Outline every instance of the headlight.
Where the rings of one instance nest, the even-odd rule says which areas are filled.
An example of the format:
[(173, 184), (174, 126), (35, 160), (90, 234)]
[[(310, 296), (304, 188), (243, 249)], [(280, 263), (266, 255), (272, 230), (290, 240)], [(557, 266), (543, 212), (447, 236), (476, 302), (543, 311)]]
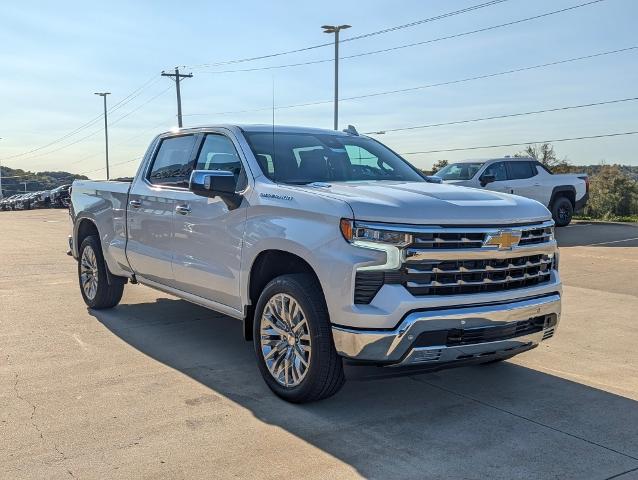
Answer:
[(393, 230), (389, 227), (387, 229), (365, 224), (359, 224), (349, 219), (342, 219), (340, 223), (340, 229), (345, 239), (349, 242), (354, 244), (369, 243), (374, 243), (392, 245), (399, 247), (405, 246), (411, 243), (412, 237), (409, 233)]

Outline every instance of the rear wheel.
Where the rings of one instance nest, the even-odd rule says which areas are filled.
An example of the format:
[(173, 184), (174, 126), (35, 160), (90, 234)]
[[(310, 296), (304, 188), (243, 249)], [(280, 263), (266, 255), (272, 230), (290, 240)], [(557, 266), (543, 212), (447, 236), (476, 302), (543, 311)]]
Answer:
[(315, 278), (309, 274), (293, 274), (277, 277), (266, 286), (257, 303), (254, 324), (254, 344), (258, 365), (264, 380), (272, 391), (285, 400), (296, 403), (303, 403), (319, 400), (335, 394), (341, 387), (345, 381), (341, 359), (335, 349), (332, 338), (331, 326), (321, 289)]
[(552, 215), (557, 227), (567, 226), (571, 222), (574, 208), (572, 202), (568, 198), (564, 197), (558, 197), (554, 202), (552, 206)]
[(124, 286), (124, 282), (113, 282), (109, 284), (107, 278), (106, 264), (105, 264), (99, 240), (96, 236), (88, 236), (82, 242), (79, 252), (78, 275), (81, 293), (86, 305), (94, 309), (102, 309), (111, 308), (117, 305), (122, 298)]

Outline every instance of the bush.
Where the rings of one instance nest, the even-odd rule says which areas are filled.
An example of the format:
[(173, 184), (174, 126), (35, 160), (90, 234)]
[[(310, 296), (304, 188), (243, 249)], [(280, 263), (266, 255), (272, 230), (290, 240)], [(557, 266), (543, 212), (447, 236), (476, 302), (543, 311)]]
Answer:
[(603, 165), (597, 173), (590, 177), (590, 197), (583, 213), (589, 217), (610, 220), (638, 215), (638, 181), (634, 180), (617, 165)]

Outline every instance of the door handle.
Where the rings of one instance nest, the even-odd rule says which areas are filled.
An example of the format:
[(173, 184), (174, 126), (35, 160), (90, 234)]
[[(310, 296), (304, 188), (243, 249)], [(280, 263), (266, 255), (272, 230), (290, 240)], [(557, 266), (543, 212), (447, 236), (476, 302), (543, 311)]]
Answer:
[(132, 200), (130, 201), (129, 202), (129, 206), (136, 209), (141, 207), (141, 202), (137, 200)]
[(191, 213), (191, 207), (187, 205), (177, 205), (175, 211), (176, 209), (176, 213), (183, 215), (187, 215)]

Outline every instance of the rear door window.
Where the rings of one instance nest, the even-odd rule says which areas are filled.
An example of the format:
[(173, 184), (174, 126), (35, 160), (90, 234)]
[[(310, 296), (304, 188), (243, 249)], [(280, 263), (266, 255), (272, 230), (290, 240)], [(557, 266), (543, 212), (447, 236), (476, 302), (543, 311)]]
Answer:
[(511, 161), (513, 162), (508, 162), (510, 171), (510, 179), (514, 180), (531, 178), (535, 176), (537, 173), (536, 169), (532, 163), (527, 161)]
[(192, 168), (191, 156), (195, 141), (195, 135), (183, 135), (183, 136), (164, 138), (161, 143), (150, 170), (148, 177), (149, 182), (155, 185), (162, 185), (176, 187), (187, 188)]

